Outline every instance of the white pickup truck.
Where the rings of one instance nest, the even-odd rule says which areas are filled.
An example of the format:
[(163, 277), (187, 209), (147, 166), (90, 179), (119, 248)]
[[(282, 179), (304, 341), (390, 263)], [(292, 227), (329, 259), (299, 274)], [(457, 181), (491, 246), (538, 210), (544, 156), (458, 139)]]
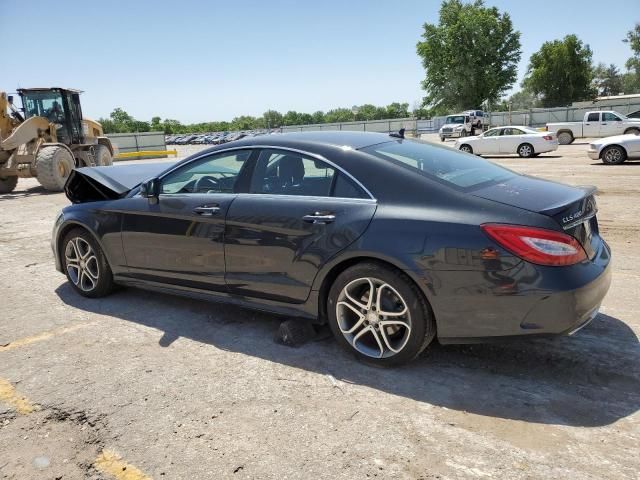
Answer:
[(593, 137), (591, 138), (604, 137), (625, 134), (635, 134), (640, 135), (640, 119), (630, 119), (621, 114), (614, 111), (591, 111), (586, 113), (582, 122), (572, 122), (550, 123), (546, 123), (546, 130), (550, 132), (556, 133), (559, 144), (564, 145), (570, 144), (577, 138)]

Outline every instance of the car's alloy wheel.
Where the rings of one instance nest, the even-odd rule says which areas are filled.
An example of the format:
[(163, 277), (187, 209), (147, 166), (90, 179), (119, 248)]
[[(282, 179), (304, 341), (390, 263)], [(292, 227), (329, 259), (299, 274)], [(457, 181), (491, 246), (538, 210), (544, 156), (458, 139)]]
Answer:
[(87, 241), (80, 237), (76, 237), (68, 241), (65, 250), (66, 269), (70, 279), (74, 285), (85, 292), (89, 292), (95, 289), (99, 279), (100, 271), (97, 257), (91, 246)]
[(109, 294), (114, 288), (112, 272), (104, 254), (97, 242), (85, 229), (77, 228), (66, 234), (61, 245), (61, 259), (63, 268), (70, 283), (77, 292), (86, 297), (100, 297)]
[(527, 144), (524, 144), (519, 146), (518, 150), (518, 154), (520, 157), (527, 158), (531, 157), (533, 155), (534, 151), (531, 145)]
[(372, 358), (384, 358), (392, 356), (400, 352), (406, 345), (411, 332), (411, 316), (405, 301), (395, 288), (380, 279), (367, 277), (355, 279), (346, 285), (340, 293), (336, 307), (336, 315), (339, 327), (341, 332), (353, 348), (362, 354)]
[(602, 154), (602, 159), (603, 163), (612, 165), (619, 164), (624, 162), (626, 158), (626, 154), (620, 147), (616, 146), (610, 146), (605, 149)]
[(394, 366), (410, 361), (426, 348), (435, 335), (435, 324), (433, 316), (424, 296), (411, 280), (403, 273), (381, 264), (367, 262), (352, 266), (339, 275), (330, 289), (327, 301), (327, 310), (331, 329), (338, 342), (366, 363), (378, 366)]
[(460, 147), (460, 151), (467, 153), (473, 153), (471, 146), (465, 144)]

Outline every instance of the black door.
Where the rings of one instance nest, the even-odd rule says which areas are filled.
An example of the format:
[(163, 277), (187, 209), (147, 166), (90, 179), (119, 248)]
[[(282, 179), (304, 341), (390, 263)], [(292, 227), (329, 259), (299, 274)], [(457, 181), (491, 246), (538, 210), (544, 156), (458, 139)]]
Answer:
[(141, 197), (135, 197), (122, 201), (123, 209), (122, 241), (129, 276), (139, 279), (201, 289), (226, 291), (224, 253), (225, 216), (237, 195), (236, 191), (241, 182), (243, 167), (250, 156), (252, 150), (235, 150), (202, 157), (182, 166), (160, 179), (160, 192), (157, 202)]
[(225, 246), (226, 280), (231, 292), (236, 294), (266, 298), (292, 303), (301, 303), (306, 300), (319, 268), (337, 253), (355, 241), (365, 231), (375, 211), (376, 203), (344, 173), (322, 161), (300, 153), (278, 150), (263, 150), (256, 163), (251, 182), (250, 193), (237, 195), (227, 214)]

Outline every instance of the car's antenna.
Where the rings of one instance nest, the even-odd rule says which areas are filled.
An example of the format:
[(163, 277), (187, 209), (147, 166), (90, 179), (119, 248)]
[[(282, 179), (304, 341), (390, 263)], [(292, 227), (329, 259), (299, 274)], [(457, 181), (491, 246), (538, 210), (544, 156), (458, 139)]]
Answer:
[(401, 128), (397, 133), (391, 133), (388, 135), (392, 137), (404, 139), (405, 137), (405, 128)]

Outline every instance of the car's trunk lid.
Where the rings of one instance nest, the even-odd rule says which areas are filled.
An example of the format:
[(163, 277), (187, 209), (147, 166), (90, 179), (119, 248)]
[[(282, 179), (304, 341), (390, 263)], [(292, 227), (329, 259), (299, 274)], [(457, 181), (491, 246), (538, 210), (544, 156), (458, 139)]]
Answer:
[(471, 193), (475, 196), (524, 209), (552, 217), (562, 228), (566, 233), (575, 237), (583, 246), (590, 259), (594, 256), (596, 247), (595, 242), (599, 240), (596, 216), (597, 209), (594, 196), (596, 188), (592, 186), (580, 187), (575, 187), (522, 175), (517, 175), (507, 180), (496, 184), (481, 188)]

